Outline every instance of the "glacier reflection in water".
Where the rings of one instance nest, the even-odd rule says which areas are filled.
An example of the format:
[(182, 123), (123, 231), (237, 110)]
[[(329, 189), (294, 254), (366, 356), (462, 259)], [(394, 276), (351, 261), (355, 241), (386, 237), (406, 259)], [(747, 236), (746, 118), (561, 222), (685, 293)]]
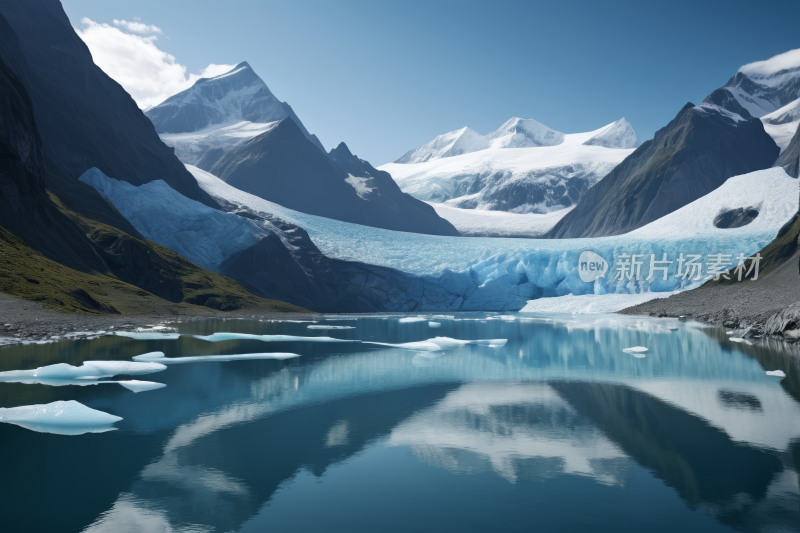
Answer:
[[(800, 459), (800, 370), (793, 352), (731, 343), (722, 331), (670, 320), (621, 317), (456, 315), (436, 318), (438, 335), (459, 339), (509, 339), (505, 345), (466, 345), (431, 354), (367, 343), (265, 342), (238, 338), (212, 343), (192, 337), (220, 332), (260, 335), (310, 335), (304, 324), (227, 321), (181, 324), (179, 339), (142, 340), (117, 337), (42, 347), (2, 348), (3, 364), (16, 369), (38, 349), (51, 349), (52, 364), (78, 346), (103, 348), (113, 360), (159, 350), (172, 357), (292, 351), (304, 357), (282, 360), (252, 360), (171, 366), (158, 376), (169, 386), (143, 395), (126, 395), (112, 389), (4, 385), (27, 395), (27, 404), (68, 398), (123, 418), (117, 432), (73, 437), (35, 433), (13, 426), (0, 427), (0, 450), (16, 459), (5, 470), (0, 525), (4, 530), (177, 531), (445, 530), (476, 531), (515, 529), (629, 531), (793, 530), (800, 521), (797, 464)], [(401, 314), (350, 320), (351, 330), (320, 330), (320, 335), (399, 345), (431, 338), (427, 320), (400, 321)], [(53, 502), (54, 513), (35, 513), (41, 501)], [(644, 358), (623, 351), (638, 346), (649, 348)], [(784, 370), (784, 380), (766, 375), (766, 370)], [(44, 467), (43, 458), (69, 457)], [(0, 408), (9, 406), (10, 397), (0, 393)]]

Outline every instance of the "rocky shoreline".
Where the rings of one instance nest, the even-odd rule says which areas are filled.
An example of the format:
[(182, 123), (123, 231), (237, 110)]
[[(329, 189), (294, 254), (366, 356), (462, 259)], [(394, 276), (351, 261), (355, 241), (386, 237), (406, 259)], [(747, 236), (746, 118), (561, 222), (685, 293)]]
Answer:
[(318, 319), (319, 315), (312, 313), (284, 313), (253, 310), (240, 310), (233, 312), (214, 311), (210, 308), (206, 314), (169, 314), (134, 316), (108, 315), (89, 315), (64, 313), (48, 309), (38, 303), (0, 292), (0, 346), (18, 344), (46, 343), (67, 340), (89, 339), (110, 332), (129, 332), (177, 323), (214, 318), (265, 320), (306, 319)]

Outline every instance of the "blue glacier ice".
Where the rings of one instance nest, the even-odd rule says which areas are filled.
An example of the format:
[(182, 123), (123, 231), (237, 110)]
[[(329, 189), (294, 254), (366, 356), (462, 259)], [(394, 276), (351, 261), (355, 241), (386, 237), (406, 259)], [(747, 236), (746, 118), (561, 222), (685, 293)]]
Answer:
[[(519, 310), (530, 300), (543, 297), (572, 295), (634, 294), (683, 290), (703, 284), (710, 254), (730, 255), (728, 269), (736, 266), (737, 256), (749, 257), (765, 246), (798, 210), (798, 182), (779, 167), (730, 178), (718, 189), (673, 213), (628, 234), (604, 238), (559, 240), (444, 237), (389, 231), (331, 220), (290, 210), (234, 188), (208, 173), (187, 165), (203, 189), (222, 202), (242, 206), (267, 217), (276, 217), (304, 228), (321, 251), (330, 257), (396, 269), (419, 277), (401, 291), (386, 287), (384, 305), (387, 310)], [(230, 254), (249, 246), (264, 234), (281, 233), (267, 221), (255, 221), (214, 210), (181, 196), (160, 180), (137, 187), (110, 179), (94, 168), (80, 177), (108, 198), (144, 236), (180, 253), (197, 264), (211, 268)], [(608, 274), (588, 283), (580, 279), (577, 261), (583, 251), (592, 251), (608, 262)], [(719, 212), (742, 207), (755, 208), (760, 212), (753, 222), (740, 228), (720, 229), (713, 224)], [(679, 256), (699, 255), (704, 268), (699, 279), (676, 276)], [(634, 254), (641, 263), (639, 276), (618, 278), (620, 266)], [(667, 253), (667, 280), (659, 271), (648, 281), (651, 253), (658, 261)], [(361, 285), (386, 283), (387, 281), (363, 279)]]

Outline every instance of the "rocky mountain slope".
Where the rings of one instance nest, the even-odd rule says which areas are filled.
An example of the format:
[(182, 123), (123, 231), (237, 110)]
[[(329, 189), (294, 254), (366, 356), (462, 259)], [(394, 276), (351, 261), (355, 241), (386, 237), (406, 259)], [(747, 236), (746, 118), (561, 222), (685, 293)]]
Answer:
[(269, 131), (235, 146), (207, 170), (237, 188), (292, 209), (329, 218), (386, 229), (440, 235), (459, 235), (454, 227), (436, 214), (430, 206), (402, 192), (388, 174), (375, 169), (368, 163), (352, 155), (343, 143), (329, 154), (322, 153), (305, 137), (294, 121), (284, 119)]
[[(102, 142), (115, 148), (124, 159), (133, 157), (149, 142), (168, 155), (163, 159), (153, 156), (169, 182), (202, 202), (217, 206), (185, 169), (173, 176), (167, 169), (177, 160), (157, 139), (151, 127), (140, 143), (132, 142), (130, 154), (124, 148), (131, 132), (116, 132), (111, 123), (116, 111), (127, 113), (130, 97), (94, 66), (86, 48), (49, 50), (35, 39), (41, 32), (28, 33), (28, 40), (20, 39), (4, 16), (0, 15), (0, 204), (0, 291), (34, 299), (59, 310), (98, 313), (202, 312), (202, 305), (218, 309), (255, 308), (292, 310), (297, 308), (255, 296), (234, 280), (200, 268), (166, 248), (145, 240), (109, 202), (70, 173), (93, 161), (102, 166), (106, 159), (97, 155), (98, 146), (92, 142), (94, 131), (85, 132), (77, 145), (68, 135), (89, 126), (80, 123), (84, 117), (70, 116), (71, 111), (81, 112), (82, 106), (69, 107), (65, 101), (80, 94), (95, 94), (108, 108), (92, 109), (92, 117), (99, 128), (109, 127)], [(49, 31), (43, 37), (63, 43), (70, 42), (69, 32), (75, 33), (57, 1), (34, 1), (0, 7), (13, 11), (23, 30), (31, 30), (38, 17)], [(72, 63), (84, 76), (62, 77), (57, 91), (50, 92), (54, 74), (46, 84), (49, 55), (60, 51), (71, 55)], [(56, 99), (65, 106), (57, 117), (47, 116)], [(120, 179), (139, 180), (133, 168), (119, 174)], [(147, 126), (147, 119), (133, 106), (129, 115), (139, 114), (139, 124)], [(40, 127), (39, 117), (44, 115), (45, 127)], [(37, 69), (28, 63), (31, 56)]]
[(759, 120), (745, 118), (717, 105), (707, 103), (697, 106), (688, 103), (669, 124), (657, 132), (652, 140), (647, 141), (586, 193), (577, 204), (547, 235), (552, 238), (596, 237), (623, 234), (645, 225), (662, 217), (716, 189), (730, 177), (770, 167), (778, 157), (779, 149)]
[(160, 141), (152, 125), (121, 86), (94, 64), (88, 48), (75, 32), (57, 0), (33, 0), (24, 2), (2, 2), (0, 10), (19, 39), (19, 46), (29, 67), (29, 89), (38, 128), (48, 155), (65, 174), (75, 179), (88, 168), (97, 167), (118, 178), (137, 185), (161, 178), (186, 196), (208, 204), (213, 203), (192, 178), (169, 148)]

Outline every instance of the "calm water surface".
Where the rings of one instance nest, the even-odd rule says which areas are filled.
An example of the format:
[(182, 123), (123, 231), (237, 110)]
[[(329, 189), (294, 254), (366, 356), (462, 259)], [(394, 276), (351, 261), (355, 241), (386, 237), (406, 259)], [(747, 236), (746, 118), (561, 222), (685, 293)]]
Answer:
[[(317, 323), (354, 327), (346, 330), (312, 330), (304, 323), (215, 320), (179, 325), (180, 333), (205, 335), (215, 332), (320, 336), (397, 343), (443, 336), (459, 339), (509, 339), (503, 347), (467, 346), (434, 353), (358, 344), (233, 340), (211, 343), (187, 335), (174, 340), (135, 340), (119, 337), (0, 348), (0, 371), (34, 368), (63, 361), (75, 365), (90, 359), (125, 360), (158, 349), (170, 357), (291, 351), (303, 357), (281, 361), (267, 360), (183, 364), (140, 378), (167, 384), (167, 388), (135, 394), (117, 385), (78, 387), (0, 383), (0, 408), (72, 400), (124, 418), (113, 432), (68, 436), (39, 432), (0, 423), (0, 531), (180, 532), (407, 531), (765, 531), (800, 531), (800, 488), (796, 466), (800, 460), (800, 355), (784, 347), (756, 347), (728, 341), (724, 331), (666, 320), (600, 316), (556, 316), (499, 320), (473, 314), (438, 320), (435, 330), (426, 321), (402, 323), (396, 315)], [(632, 346), (648, 347), (645, 358), (622, 351)], [(788, 375), (782, 380), (764, 373), (778, 368)]]

